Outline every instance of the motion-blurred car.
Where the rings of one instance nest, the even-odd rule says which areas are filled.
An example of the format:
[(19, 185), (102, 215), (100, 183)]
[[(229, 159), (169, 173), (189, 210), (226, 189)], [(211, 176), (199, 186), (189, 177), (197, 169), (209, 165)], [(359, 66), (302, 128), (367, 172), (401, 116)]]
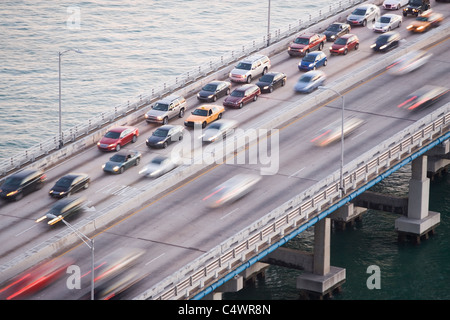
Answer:
[[(342, 133), (342, 121), (338, 120), (329, 125), (322, 129), (316, 137), (310, 141), (319, 146), (325, 146), (331, 143), (341, 139)], [(351, 133), (363, 124), (364, 122), (363, 120), (355, 117), (351, 117), (344, 120), (344, 137)]]
[(409, 0), (408, 4), (403, 10), (403, 16), (405, 16), (405, 17), (409, 14), (411, 14), (417, 16), (423, 12), (430, 9), (431, 5), (429, 0)]
[(122, 147), (131, 142), (133, 143), (137, 141), (137, 137), (139, 136), (139, 132), (138, 128), (126, 126), (121, 126), (110, 129), (101, 140), (97, 144), (99, 150), (106, 151), (119, 151)]
[(287, 80), (287, 75), (281, 72), (269, 72), (263, 76), (258, 80), (256, 84), (260, 89), (262, 93), (269, 92), (269, 93), (273, 92), (274, 89), (284, 86)]
[(442, 14), (440, 13), (436, 13), (431, 10), (428, 10), (417, 17), (416, 20), (407, 26), (407, 30), (411, 31), (416, 33), (425, 32), (434, 27), (437, 27), (442, 22), (444, 18)]
[(202, 88), (198, 94), (197, 95), (197, 99), (201, 101), (210, 102), (214, 102), (218, 99), (222, 97), (230, 94), (231, 90), (231, 83), (227, 81), (222, 81), (214, 80), (216, 81), (212, 81), (204, 86)]
[(290, 44), (288, 48), (288, 54), (291, 56), (303, 56), (308, 53), (315, 50), (322, 50), (323, 46), (326, 41), (326, 36), (323, 34), (318, 34), (308, 33), (299, 36), (292, 42)]
[(328, 61), (327, 57), (325, 53), (321, 51), (317, 51), (315, 52), (311, 52), (305, 55), (298, 65), (298, 69), (301, 71), (306, 71), (315, 70), (320, 67), (325, 66), (327, 65), (327, 61)]
[(225, 110), (223, 106), (215, 105), (203, 105), (196, 108), (189, 117), (185, 120), (184, 125), (188, 127), (194, 127), (195, 125), (199, 125), (204, 128), (210, 123), (216, 120), (221, 119), (223, 114)]
[(103, 166), (103, 170), (104, 172), (121, 174), (127, 169), (133, 166), (137, 166), (141, 159), (141, 152), (132, 150), (125, 152), (120, 152), (112, 156)]
[(260, 88), (255, 84), (245, 84), (233, 90), (229, 96), (227, 96), (223, 102), (223, 106), (227, 107), (236, 108), (242, 108), (244, 105), (253, 101), (256, 101), (261, 92)]
[(153, 148), (166, 148), (170, 144), (174, 142), (179, 141), (183, 139), (184, 128), (180, 125), (164, 125), (164, 126), (157, 128), (152, 134), (146, 141), (146, 146)]
[(376, 21), (373, 27), (373, 31), (376, 32), (387, 32), (400, 27), (403, 20), (402, 16), (394, 14), (384, 14)]
[(257, 183), (261, 180), (260, 176), (252, 174), (238, 174), (214, 188), (210, 194), (203, 198), (209, 208), (216, 208), (224, 205), (229, 204), (241, 198), (251, 191)]
[(159, 155), (155, 157), (139, 171), (140, 175), (151, 178), (157, 178), (174, 169), (178, 166), (178, 163), (170, 157), (162, 156)]
[(49, 225), (52, 225), (64, 219), (77, 213), (82, 209), (86, 199), (85, 197), (67, 197), (57, 201), (57, 202), (53, 204), (47, 213), (43, 216), (37, 219), (36, 222), (40, 222), (46, 219), (51, 219), (48, 222)]
[(60, 257), (49, 261), (46, 261), (28, 269), (4, 283), (0, 289), (0, 300), (22, 300), (28, 298), (39, 291), (47, 287), (66, 274), (67, 268), (75, 262), (72, 258)]
[(88, 188), (90, 182), (90, 178), (87, 174), (83, 173), (70, 173), (57, 180), (52, 188), (50, 189), (49, 194), (51, 197), (60, 198), (73, 194), (81, 190)]
[(352, 34), (347, 34), (337, 39), (330, 48), (330, 54), (333, 55), (337, 55), (341, 54), (345, 55), (347, 54), (349, 50), (357, 50), (359, 47), (359, 39), (356, 35)]
[(351, 14), (347, 17), (347, 23), (351, 25), (352, 26), (357, 25), (366, 26), (368, 22), (371, 22), (376, 20), (380, 15), (380, 10), (376, 5), (372, 4), (364, 4), (359, 6), (353, 10)]
[(237, 126), (238, 122), (234, 120), (222, 119), (211, 124), (206, 128), (201, 136), (203, 142), (213, 142), (219, 139), (221, 139), (225, 138), (228, 134), (232, 133)]
[(383, 4), (382, 5), (384, 9), (389, 10), (398, 10), (402, 7), (406, 6), (407, 5), (409, 0), (384, 0)]
[(0, 186), (0, 197), (6, 200), (20, 200), (24, 196), (28, 194), (37, 190), (41, 189), (46, 180), (46, 176), (41, 170), (33, 169), (25, 169), (6, 178), (4, 183)]
[(296, 92), (305, 93), (309, 93), (321, 86), (325, 83), (326, 77), (325, 73), (323, 71), (317, 70), (313, 70), (307, 72), (301, 76), (296, 84), (295, 83), (294, 89)]
[(378, 37), (375, 42), (371, 46), (372, 50), (378, 52), (386, 52), (391, 50), (399, 46), (400, 40), (400, 35), (398, 32), (394, 32), (390, 31), (392, 32), (387, 32), (379, 36)]
[(159, 123), (164, 125), (167, 124), (170, 119), (177, 117), (182, 118), (184, 115), (187, 105), (186, 99), (183, 96), (175, 95), (164, 97), (164, 98), (156, 102), (148, 112), (144, 116), (147, 123)]
[(338, 38), (344, 35), (350, 33), (351, 29), (351, 26), (347, 23), (343, 23), (335, 22), (331, 24), (330, 24), (326, 30), (325, 29), (324, 33), (327, 39), (327, 41), (334, 41)]
[(447, 94), (449, 90), (448, 88), (440, 86), (429, 85), (425, 85), (425, 86), (415, 91), (408, 95), (406, 99), (402, 103), (397, 106), (402, 109), (413, 110), (421, 107), (423, 108), (429, 106), (437, 101)]
[(416, 50), (409, 52), (405, 55), (395, 61), (389, 66), (387, 68), (391, 74), (396, 75), (402, 75), (410, 72), (417, 69), (423, 65), (429, 60), (432, 55), (433, 54), (423, 50)]

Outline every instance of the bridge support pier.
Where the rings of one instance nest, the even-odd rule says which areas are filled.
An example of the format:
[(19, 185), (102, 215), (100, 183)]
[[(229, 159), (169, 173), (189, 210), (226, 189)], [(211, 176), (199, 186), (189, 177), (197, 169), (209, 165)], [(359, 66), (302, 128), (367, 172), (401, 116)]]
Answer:
[(429, 203), (429, 198), (430, 180), (427, 176), (427, 156), (424, 155), (412, 161), (412, 174), (409, 186), (408, 214), (395, 220), (395, 228), (399, 235), (399, 240), (403, 240), (411, 237), (416, 243), (420, 243), (421, 237), (426, 237), (434, 232), (434, 228), (440, 223), (440, 213), (428, 211)]
[(304, 273), (297, 278), (297, 287), (305, 297), (323, 299), (321, 298), (332, 296), (333, 292), (339, 291), (342, 284), (345, 280), (346, 274), (345, 269), (330, 266), (330, 244), (331, 222), (330, 218), (325, 218), (316, 223), (314, 231), (314, 244), (313, 267), (312, 273)]
[(331, 219), (335, 228), (343, 230), (348, 226), (352, 226), (357, 221), (361, 220), (361, 214), (367, 210), (366, 208), (360, 207), (355, 206), (354, 204), (350, 202), (339, 208), (334, 212), (330, 216)]

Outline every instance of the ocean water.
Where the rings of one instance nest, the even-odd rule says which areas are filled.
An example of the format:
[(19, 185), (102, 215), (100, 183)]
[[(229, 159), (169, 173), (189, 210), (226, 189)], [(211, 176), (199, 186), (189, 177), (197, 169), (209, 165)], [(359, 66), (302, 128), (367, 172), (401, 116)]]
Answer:
[[(68, 51), (62, 55), (62, 88), (63, 130), (85, 122), (101, 113), (114, 110), (115, 106), (136, 100), (139, 95), (148, 95), (156, 86), (212, 61), (218, 61), (222, 55), (259, 41), (267, 34), (268, 14), (268, 1), (252, 0), (243, 1), (155, 0), (115, 1), (97, 0), (87, 1), (3, 0), (0, 5), (0, 135), (0, 161), (5, 161), (9, 157), (58, 134), (58, 53), (77, 48), (83, 53)], [(362, 222), (345, 231), (332, 231), (331, 264), (348, 270), (342, 293), (334, 299), (450, 299), (450, 178), (448, 174), (431, 183), (430, 210), (441, 212), (441, 222), (435, 235), (418, 246), (398, 243), (394, 227), (395, 215), (376, 211), (369, 211), (364, 214)], [(265, 280), (235, 294), (226, 294), (225, 299), (265, 299), (272, 300), (299, 299), (294, 280), (300, 272), (271, 266), (267, 271)], [(307, 18), (307, 14), (332, 4), (332, 0), (271, 1), (270, 32)], [(375, 187), (379, 191), (406, 195), (409, 172), (407, 166)], [(367, 269), (371, 265), (379, 265), (381, 273), (381, 289), (369, 290), (366, 285)], [(308, 230), (287, 245), (306, 250), (312, 249), (312, 233)]]

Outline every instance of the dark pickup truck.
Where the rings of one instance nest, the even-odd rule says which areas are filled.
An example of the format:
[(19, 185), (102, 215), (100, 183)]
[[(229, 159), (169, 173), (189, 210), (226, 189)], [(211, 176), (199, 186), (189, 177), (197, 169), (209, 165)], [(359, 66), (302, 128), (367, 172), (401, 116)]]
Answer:
[(417, 16), (431, 7), (430, 2), (429, 0), (409, 0), (408, 4), (403, 10), (403, 16), (405, 16), (405, 17), (409, 14), (411, 14)]
[(318, 50), (322, 50), (323, 47), (326, 41), (326, 36), (323, 34), (304, 34), (297, 37), (290, 45), (288, 49), (288, 54), (291, 56), (303, 56), (311, 51)]

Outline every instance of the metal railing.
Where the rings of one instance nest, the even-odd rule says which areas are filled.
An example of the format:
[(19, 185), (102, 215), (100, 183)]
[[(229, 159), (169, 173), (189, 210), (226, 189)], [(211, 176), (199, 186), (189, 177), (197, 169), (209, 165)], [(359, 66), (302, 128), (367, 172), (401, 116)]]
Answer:
[[(268, 42), (265, 35), (263, 39), (254, 41), (248, 46), (243, 46), (241, 50), (235, 50), (230, 52), (216, 61), (210, 61), (204, 66), (199, 66), (191, 70), (180, 76), (176, 77), (153, 88), (148, 93), (142, 94), (127, 103), (115, 106), (112, 111), (107, 112), (103, 112), (90, 119), (84, 124), (77, 125), (69, 129), (62, 132), (62, 141), (64, 145), (72, 143), (83, 137), (84, 137), (125, 116), (136, 112), (149, 105), (165, 95), (175, 91), (189, 86), (199, 79), (226, 67), (243, 58), (266, 47)], [(306, 17), (298, 20), (298, 24), (294, 25), (290, 24), (283, 29), (278, 29), (274, 31), (274, 35), (269, 34), (270, 45), (275, 44), (284, 39), (314, 24), (365, 1), (361, 0), (341, 0), (317, 11), (313, 14), (305, 14)], [(59, 149), (59, 135), (55, 136), (36, 145), (18, 153), (4, 160), (0, 164), (0, 179), (13, 171), (33, 162), (37, 159), (44, 157)], [(140, 116), (137, 114), (136, 122)]]
[[(248, 227), (214, 248), (210, 251), (140, 295), (135, 299), (152, 299), (157, 300), (180, 299), (187, 299), (241, 266), (251, 259), (257, 259), (259, 254), (287, 235), (309, 223), (328, 208), (339, 203), (343, 205), (340, 195), (339, 187), (341, 174), (337, 171), (331, 175), (288, 201)], [(349, 195), (390, 169), (432, 143), (441, 143), (450, 138), (450, 103), (447, 104), (413, 124), (351, 162), (344, 167), (344, 194)]]

